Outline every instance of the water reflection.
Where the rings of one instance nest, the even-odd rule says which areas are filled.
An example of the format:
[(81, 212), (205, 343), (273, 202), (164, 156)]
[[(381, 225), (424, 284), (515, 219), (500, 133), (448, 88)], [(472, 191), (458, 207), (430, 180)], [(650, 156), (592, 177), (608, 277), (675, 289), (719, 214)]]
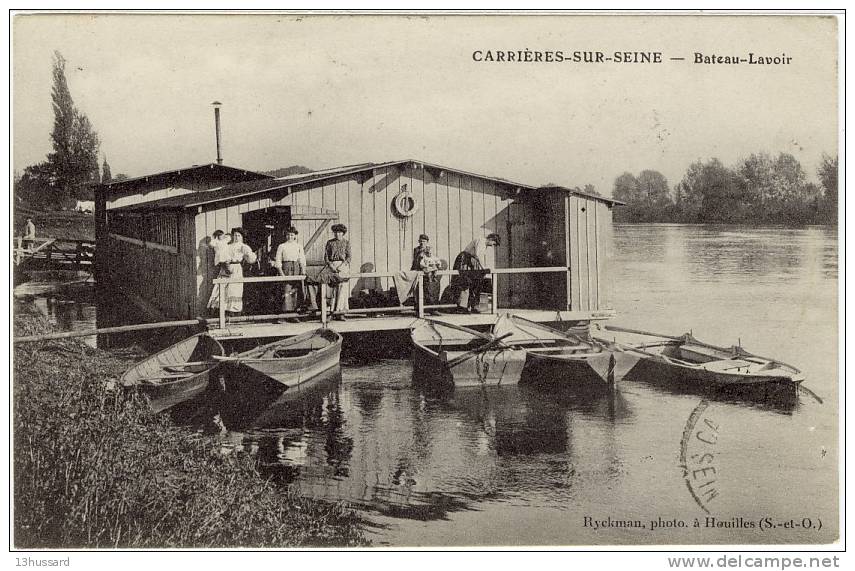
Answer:
[[(837, 328), (837, 243), (835, 230), (659, 225), (616, 225), (613, 260), (614, 303), (619, 325), (677, 335), (693, 330), (705, 342), (727, 346), (741, 341), (753, 352), (789, 361), (805, 371), (805, 384), (825, 399), (825, 405), (803, 398), (783, 406), (699, 391), (643, 374), (626, 380), (611, 394), (591, 395), (518, 386), (436, 392), (412, 385), (412, 367), (407, 358), (348, 365), (295, 391), (225, 384), (227, 390), (207, 395), (207, 406), (195, 409), (195, 424), (205, 425), (216, 412), (231, 431), (222, 437), (223, 448), (243, 448), (256, 456), (260, 470), (287, 488), (310, 497), (346, 502), (397, 517), (382, 539), (394, 545), (446, 545), (463, 543), (528, 544), (661, 543), (663, 536), (630, 534), (625, 530), (584, 530), (579, 525), (586, 514), (684, 517), (694, 508), (675, 458), (686, 420), (701, 398), (714, 399), (716, 419), (722, 427), (724, 490), (717, 508), (722, 517), (788, 517), (813, 512), (829, 523), (820, 533), (805, 534), (800, 540), (831, 542), (837, 537)], [(668, 535), (676, 543), (792, 543), (792, 530), (758, 533), (705, 531)], [(108, 291), (99, 293), (99, 325), (115, 325), (115, 319), (129, 319), (128, 306)], [(75, 305), (39, 298), (44, 310), (65, 323), (80, 316)], [(367, 336), (348, 348), (359, 354), (382, 343)], [(407, 356), (407, 347), (384, 343), (390, 353)], [(444, 520), (433, 525), (409, 520)], [(148, 332), (143, 337), (166, 337)]]
[[(451, 511), (474, 508), (482, 501), (509, 501), (534, 491), (570, 489), (580, 463), (599, 465), (597, 471), (606, 478), (619, 479), (621, 461), (614, 433), (615, 425), (632, 417), (628, 403), (619, 392), (585, 397), (570, 393), (545, 393), (526, 386), (469, 388), (440, 395), (414, 390), (409, 377), (399, 373), (379, 387), (358, 378), (363, 375), (378, 378), (386, 369), (406, 369), (405, 360), (345, 369), (345, 376), (355, 382), (343, 382), (340, 370), (317, 380), (297, 391), (287, 391), (254, 411), (240, 405), (240, 416), (223, 411), (223, 417), (235, 422), (242, 420), (245, 428), (231, 432), (229, 441), (256, 454), (261, 469), (270, 477), (304, 495), (336, 501), (343, 500), (396, 517), (423, 519), (446, 518)], [(587, 440), (581, 447), (573, 442), (578, 433)], [(596, 454), (590, 455), (590, 442), (597, 442)]]

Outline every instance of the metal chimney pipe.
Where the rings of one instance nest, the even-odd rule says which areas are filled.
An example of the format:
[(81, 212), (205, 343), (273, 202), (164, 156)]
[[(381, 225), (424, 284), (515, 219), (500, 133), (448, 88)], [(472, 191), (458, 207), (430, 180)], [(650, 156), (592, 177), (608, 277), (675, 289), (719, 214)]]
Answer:
[(211, 104), (214, 106), (215, 128), (216, 134), (216, 146), (217, 158), (216, 160), (217, 164), (222, 165), (223, 162), (221, 150), (221, 135), (220, 112), (220, 107), (222, 104), (218, 101), (216, 101)]

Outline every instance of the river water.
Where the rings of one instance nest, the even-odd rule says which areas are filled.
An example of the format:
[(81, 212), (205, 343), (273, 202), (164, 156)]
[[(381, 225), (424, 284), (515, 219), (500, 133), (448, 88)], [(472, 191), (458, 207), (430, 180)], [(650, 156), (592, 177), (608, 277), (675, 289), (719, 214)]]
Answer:
[[(375, 545), (404, 546), (714, 544), (826, 544), (838, 538), (838, 277), (836, 229), (814, 227), (798, 229), (667, 225), (616, 225), (613, 261), (615, 324), (677, 335), (691, 330), (696, 338), (719, 345), (741, 344), (751, 351), (797, 365), (806, 375), (805, 385), (824, 401), (802, 394), (796, 404), (776, 406), (738, 400), (724, 401), (664, 389), (643, 379), (623, 381), (615, 394), (600, 396), (545, 393), (522, 386), (459, 390), (447, 395), (427, 395), (412, 387), (412, 369), (408, 358), (345, 363), (340, 370), (277, 402), (258, 417), (252, 430), (230, 432), (222, 445), (254, 452), (263, 471), (299, 494), (356, 505), (371, 523), (367, 531)], [(681, 466), (681, 453), (695, 472), (686, 474)]]

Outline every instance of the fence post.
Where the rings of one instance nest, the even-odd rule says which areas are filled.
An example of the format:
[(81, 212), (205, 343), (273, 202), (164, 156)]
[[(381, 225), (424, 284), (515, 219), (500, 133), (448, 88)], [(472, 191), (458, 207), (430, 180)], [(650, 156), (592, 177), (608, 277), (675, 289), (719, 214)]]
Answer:
[(219, 287), (219, 323), (220, 329), (225, 329), (226, 325), (226, 286), (224, 283), (220, 283), (218, 287)]
[(491, 273), (491, 313), (496, 315), (498, 307), (498, 289), (497, 285), (498, 273)]
[(424, 273), (420, 273), (416, 283), (416, 296), (417, 314), (419, 318), (423, 318), (425, 310), (424, 305)]
[(326, 288), (326, 284), (322, 282), (319, 288), (319, 303), (321, 314), (321, 321), (323, 326), (326, 327), (328, 322), (328, 316), (326, 300), (327, 294)]

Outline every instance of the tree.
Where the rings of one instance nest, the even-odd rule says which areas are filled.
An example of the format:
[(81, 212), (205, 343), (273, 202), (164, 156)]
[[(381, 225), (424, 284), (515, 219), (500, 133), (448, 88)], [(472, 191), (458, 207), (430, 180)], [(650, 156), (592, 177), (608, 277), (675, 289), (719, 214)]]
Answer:
[(671, 200), (668, 183), (666, 178), (662, 173), (652, 170), (643, 170), (637, 178), (637, 182), (640, 194), (640, 198), (648, 208), (655, 212), (660, 212), (670, 205)]
[(129, 179), (129, 176), (123, 173), (120, 173), (113, 177), (112, 182), (121, 182)]
[(111, 170), (106, 158), (105, 156), (103, 163), (101, 178), (101, 183), (104, 184), (112, 180)]
[(739, 163), (736, 168), (739, 183), (742, 188), (744, 197), (756, 207), (758, 214), (763, 215), (767, 206), (776, 194), (773, 172), (774, 167), (772, 158), (767, 153), (750, 154), (750, 156)]
[(713, 158), (705, 163), (697, 161), (691, 165), (678, 186), (678, 192), (685, 220), (693, 222), (736, 222), (744, 220), (748, 215), (749, 208), (744, 198), (744, 192), (739, 184), (737, 175), (721, 163), (719, 159)]
[(704, 164), (699, 160), (690, 165), (682, 180), (675, 188), (675, 202), (677, 209), (678, 215), (681, 221), (693, 223), (699, 221), (701, 214), (701, 206), (703, 198), (703, 194), (701, 189), (702, 173)]
[(58, 205), (64, 201), (76, 197), (83, 197), (90, 193), (87, 184), (100, 181), (97, 156), (100, 144), (100, 140), (87, 117), (76, 108), (68, 87), (65, 72), (66, 61), (59, 51), (54, 51), (53, 68), (52, 106), (54, 114), (54, 125), (51, 133), (52, 151), (43, 163), (26, 168), (24, 178), (29, 177), (25, 186), (32, 190), (38, 188), (40, 195), (44, 194), (47, 198), (46, 202)]
[(627, 171), (615, 179), (613, 190), (613, 198), (625, 202), (625, 206), (616, 211), (615, 221), (642, 222), (652, 222), (665, 220), (671, 215), (672, 203), (667, 180), (659, 171), (645, 170), (636, 177)]
[(817, 172), (819, 178), (823, 189), (823, 194), (821, 210), (823, 221), (834, 224), (837, 222), (838, 200), (838, 156), (833, 157), (823, 154), (823, 160)]
[(628, 172), (625, 172), (615, 179), (612, 195), (614, 199), (624, 202), (629, 203), (634, 201), (638, 193), (638, 182), (634, 175)]
[(593, 184), (585, 184), (583, 190), (581, 191), (589, 195), (596, 196), (601, 196), (601, 195)]

